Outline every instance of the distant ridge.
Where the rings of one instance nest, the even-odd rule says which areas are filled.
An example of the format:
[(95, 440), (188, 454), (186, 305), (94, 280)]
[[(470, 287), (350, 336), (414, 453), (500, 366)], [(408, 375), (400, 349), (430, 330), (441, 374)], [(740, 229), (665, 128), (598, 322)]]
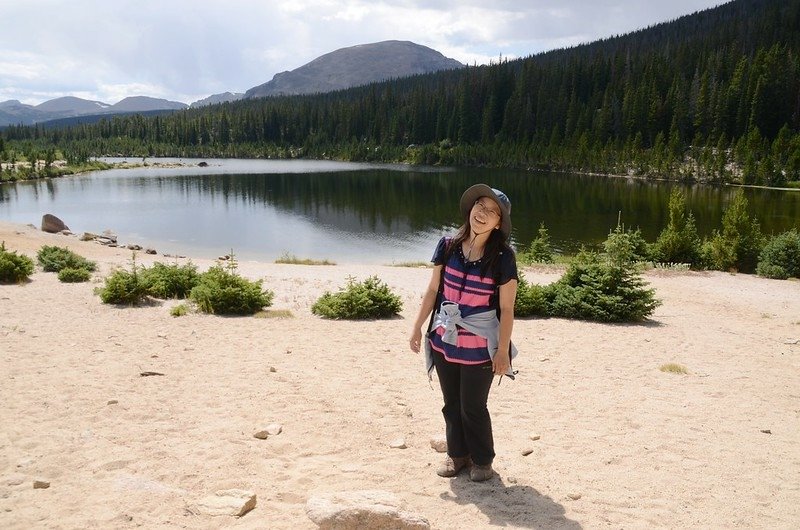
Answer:
[(323, 55), (294, 70), (276, 74), (271, 81), (249, 89), (245, 94), (245, 98), (254, 98), (281, 95), (323, 93), (368, 84), (374, 82), (449, 69), (456, 69), (465, 66), (457, 61), (446, 57), (439, 52), (432, 49), (412, 42), (392, 40), (343, 48)]
[(194, 102), (189, 105), (190, 108), (195, 108), (210, 105), (223, 103), (232, 101), (236, 101), (244, 97), (244, 93), (236, 93), (227, 92), (219, 94), (214, 94), (206, 98)]

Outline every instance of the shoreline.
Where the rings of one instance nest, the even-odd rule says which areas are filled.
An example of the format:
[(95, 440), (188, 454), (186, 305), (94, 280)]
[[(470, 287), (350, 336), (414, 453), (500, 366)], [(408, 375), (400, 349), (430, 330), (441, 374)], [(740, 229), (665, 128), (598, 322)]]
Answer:
[[(1, 221), (0, 236), (8, 249), (33, 257), (43, 244), (66, 246), (99, 265), (89, 284), (62, 284), (54, 274), (35, 271), (29, 284), (0, 286), (0, 393), (6, 397), (0, 417), (0, 527), (14, 529), (35, 527), (192, 528), (317, 528), (306, 515), (306, 503), (314, 495), (377, 489), (397, 496), (406, 510), (427, 519), (433, 528), (579, 528), (616, 527), (685, 528), (698, 526), (791, 528), (800, 518), (800, 417), (797, 413), (800, 375), (800, 283), (718, 272), (648, 271), (644, 276), (663, 303), (646, 323), (617, 325), (559, 319), (516, 319), (512, 338), (520, 349), (517, 379), (491, 388), (489, 403), (494, 429), (497, 475), (486, 483), (436, 477), (435, 470), (443, 456), (431, 448), (431, 439), (444, 433), (437, 379), (429, 387), (420, 357), (408, 351), (407, 338), (431, 269), (359, 264), (315, 266), (240, 261), (239, 273), (276, 292), (271, 309), (290, 311), (291, 318), (223, 317), (194, 313), (177, 318), (170, 316), (173, 299), (139, 307), (105, 306), (92, 291), (115, 266), (126, 266), (130, 252)], [(404, 302), (399, 318), (360, 322), (324, 320), (311, 314), (310, 306), (326, 290), (337, 290), (351, 276), (361, 279), (376, 273)], [(197, 514), (187, 508), (218, 490), (245, 489), (257, 495), (257, 507), (239, 519)], [(524, 267), (527, 281), (543, 283), (558, 279), (561, 271)], [(275, 422), (283, 431), (262, 441), (253, 435)], [(686, 376), (660, 371), (667, 362), (687, 367)], [(216, 260), (186, 257), (203, 270)], [(141, 254), (145, 266), (165, 258)], [(48, 489), (34, 489), (34, 481), (49, 482)]]

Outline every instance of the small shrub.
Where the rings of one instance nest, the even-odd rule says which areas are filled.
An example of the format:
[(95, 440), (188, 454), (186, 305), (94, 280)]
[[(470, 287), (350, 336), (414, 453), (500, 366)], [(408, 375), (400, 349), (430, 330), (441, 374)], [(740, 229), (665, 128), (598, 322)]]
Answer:
[(514, 315), (521, 318), (535, 316), (545, 316), (547, 313), (547, 303), (546, 288), (536, 284), (529, 284), (520, 271), (516, 295), (514, 311)]
[(680, 364), (674, 363), (668, 363), (663, 365), (659, 368), (662, 372), (678, 374), (685, 375), (683, 374), (688, 374), (688, 369)]
[(37, 260), (45, 272), (58, 272), (65, 268), (76, 269), (84, 269), (88, 271), (92, 271), (96, 270), (96, 263), (85, 258), (79, 255), (65, 247), (51, 246), (45, 245), (37, 252)]
[(198, 284), (191, 290), (190, 297), (197, 305), (199, 310), (207, 313), (218, 314), (252, 315), (267, 306), (271, 305), (274, 293), (262, 290), (262, 280), (251, 281), (241, 277), (235, 271), (235, 266), (229, 266), (228, 270), (218, 265), (210, 268), (204, 273), (200, 275)]
[(89, 281), (91, 277), (91, 273), (89, 270), (81, 268), (72, 268), (68, 267), (66, 268), (62, 268), (58, 273), (58, 278), (61, 282), (68, 283), (80, 283)]
[(634, 263), (621, 259), (626, 255), (633, 256), (633, 247), (626, 240), (625, 234), (619, 226), (606, 243), (607, 252), (605, 257), (593, 252), (582, 251), (578, 254), (561, 279), (545, 288), (548, 302), (548, 312), (554, 316), (610, 322), (641, 321), (649, 315), (662, 303), (655, 298), (655, 291), (647, 288)]
[(541, 223), (538, 232), (538, 236), (533, 240), (528, 248), (517, 255), (518, 261), (524, 264), (543, 263), (554, 263), (554, 258), (553, 251), (548, 231), (543, 223)]
[(97, 291), (103, 303), (137, 305), (146, 299), (148, 295), (148, 287), (141, 272), (144, 269), (136, 264), (134, 252), (131, 262), (131, 270), (118, 269), (111, 273), (105, 280), (105, 285)]
[(170, 313), (171, 316), (176, 317), (184, 316), (188, 313), (188, 308), (186, 304), (179, 304), (171, 308)]
[(353, 277), (349, 277), (347, 287), (336, 293), (325, 292), (315, 303), (312, 307), (312, 313), (326, 318), (355, 320), (389, 318), (399, 313), (402, 309), (402, 303), (399, 297), (391, 292), (388, 286), (375, 275), (359, 283)]
[(669, 224), (659, 235), (656, 241), (649, 249), (649, 255), (652, 261), (659, 263), (686, 263), (696, 267), (701, 263), (701, 252), (702, 242), (698, 236), (694, 216), (690, 211), (687, 215), (685, 195), (678, 189), (672, 191), (669, 202)]
[(782, 233), (770, 239), (764, 247), (760, 255), (756, 273), (761, 276), (777, 279), (800, 278), (800, 231), (793, 229)]
[(704, 260), (709, 268), (725, 271), (735, 270), (739, 272), (748, 273), (754, 272), (758, 263), (758, 259), (765, 242), (757, 219), (750, 217), (747, 212), (748, 202), (740, 189), (723, 215), (721, 232), (715, 230), (710, 240), (704, 243), (702, 251)]
[(0, 283), (21, 283), (29, 279), (34, 270), (34, 265), (33, 260), (26, 256), (17, 254), (16, 251), (7, 251), (4, 242), (0, 244)]
[(196, 266), (190, 263), (182, 266), (175, 264), (169, 265), (157, 262), (148, 269), (144, 269), (141, 274), (148, 288), (148, 292), (151, 296), (162, 299), (173, 298), (183, 299), (188, 297), (191, 291), (199, 282), (199, 276)]

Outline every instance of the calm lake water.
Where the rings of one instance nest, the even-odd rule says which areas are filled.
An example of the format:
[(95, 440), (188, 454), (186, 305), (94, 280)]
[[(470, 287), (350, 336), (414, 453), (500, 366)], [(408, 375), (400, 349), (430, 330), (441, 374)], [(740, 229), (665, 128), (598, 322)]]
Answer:
[[(483, 181), (506, 192), (512, 200), (513, 240), (517, 247), (529, 244), (543, 221), (557, 249), (572, 253), (582, 245), (599, 245), (616, 225), (620, 211), (625, 226), (640, 227), (646, 239), (652, 242), (668, 221), (668, 198), (673, 187), (683, 188), (702, 237), (719, 228), (722, 214), (735, 189), (579, 175), (487, 169), (439, 168), (297, 160), (292, 161), (207, 159), (208, 167), (198, 167), (199, 159), (158, 159), (162, 162), (182, 162), (185, 167), (117, 169), (71, 177), (0, 185), (0, 220), (40, 225), (42, 214), (53, 213), (65, 221), (74, 232), (113, 230), (123, 244), (134, 243), (154, 247), (161, 253), (215, 257), (233, 250), (242, 259), (273, 260), (286, 253), (303, 258), (330, 259), (340, 263), (355, 262), (389, 263), (407, 261), (428, 261), (440, 236), (450, 233), (459, 225), (458, 200), (465, 187)], [(748, 189), (744, 191), (765, 232), (774, 234), (800, 225), (800, 192)]]

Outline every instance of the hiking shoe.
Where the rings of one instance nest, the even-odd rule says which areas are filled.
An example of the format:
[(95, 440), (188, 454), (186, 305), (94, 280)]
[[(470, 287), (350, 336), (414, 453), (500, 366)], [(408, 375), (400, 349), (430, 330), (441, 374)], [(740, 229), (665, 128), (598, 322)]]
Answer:
[(493, 476), (493, 470), (491, 464), (485, 465), (476, 465), (471, 466), (470, 473), (470, 480), (476, 482), (486, 481)]
[(469, 457), (450, 457), (449, 454), (438, 468), (436, 472), (439, 476), (448, 478), (456, 476), (459, 472), (467, 466), (469, 461)]

